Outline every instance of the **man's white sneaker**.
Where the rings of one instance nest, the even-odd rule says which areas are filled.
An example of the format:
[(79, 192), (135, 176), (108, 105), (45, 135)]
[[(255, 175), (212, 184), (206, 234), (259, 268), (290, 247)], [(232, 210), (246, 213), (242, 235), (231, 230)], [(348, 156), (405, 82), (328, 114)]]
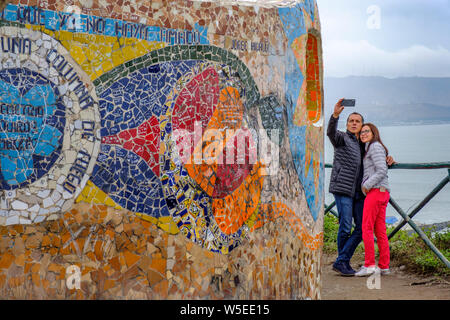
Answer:
[(356, 275), (354, 276), (362, 277), (371, 275), (375, 273), (376, 272), (376, 268), (375, 266), (371, 267), (368, 267), (362, 266), (360, 270), (354, 274)]

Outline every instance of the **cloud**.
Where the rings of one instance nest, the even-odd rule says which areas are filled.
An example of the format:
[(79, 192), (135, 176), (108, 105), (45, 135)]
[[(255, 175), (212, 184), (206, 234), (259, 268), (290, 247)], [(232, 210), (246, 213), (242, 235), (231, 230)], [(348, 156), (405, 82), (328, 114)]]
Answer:
[(450, 77), (450, 51), (442, 46), (438, 46), (435, 48), (430, 48), (423, 45), (415, 45), (402, 49), (394, 51), (389, 51), (381, 49), (373, 45), (367, 40), (352, 41), (344, 40), (332, 40), (323, 43), (324, 69), (325, 76), (341, 77), (352, 75), (395, 77), (409, 77), (413, 76), (432, 77)]
[[(325, 75), (332, 76), (361, 75), (371, 75), (391, 77), (410, 76), (450, 77), (450, 35), (447, 31), (450, 27), (450, 0), (351, 0), (342, 1), (328, 0), (317, 0), (322, 27), (322, 36), (324, 51), (324, 57)], [(373, 15), (366, 10), (372, 5), (378, 6), (380, 10), (380, 29), (368, 28), (367, 21)]]

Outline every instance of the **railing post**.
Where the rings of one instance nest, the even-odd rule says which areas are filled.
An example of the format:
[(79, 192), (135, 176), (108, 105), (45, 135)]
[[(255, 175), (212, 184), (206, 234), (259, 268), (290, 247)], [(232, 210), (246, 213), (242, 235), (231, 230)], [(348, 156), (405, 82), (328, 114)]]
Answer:
[[(411, 218), (415, 216), (434, 196), (450, 181), (450, 176), (447, 176), (427, 195), (413, 211), (409, 214), (409, 218)], [(390, 238), (396, 234), (407, 222), (406, 221), (402, 221), (390, 234), (388, 238)], [(450, 170), (449, 168), (449, 172), (450, 174)]]
[[(393, 199), (390, 199), (390, 202), (398, 212), (403, 218), (418, 234), (425, 243), (436, 255), (449, 269), (450, 267), (450, 262), (443, 255), (434, 245), (429, 239), (423, 231), (413, 222), (409, 216), (404, 213), (404, 212), (397, 204)], [(391, 235), (387, 238), (390, 238), (392, 234), (391, 232)]]
[(327, 214), (330, 210), (331, 212), (331, 210), (335, 205), (336, 204), (334, 200), (330, 205), (326, 207), (324, 214)]
[(336, 205), (334, 200), (328, 207), (325, 203), (326, 209), (325, 207), (324, 215), (325, 215), (329, 212), (330, 212), (337, 218), (339, 218), (338, 212), (337, 214), (334, 210), (331, 209)]

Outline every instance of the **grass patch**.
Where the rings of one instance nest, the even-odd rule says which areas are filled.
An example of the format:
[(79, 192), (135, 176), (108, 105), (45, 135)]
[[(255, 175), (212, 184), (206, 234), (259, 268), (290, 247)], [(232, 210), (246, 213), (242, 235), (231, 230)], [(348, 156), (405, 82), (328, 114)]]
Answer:
[[(407, 231), (401, 230), (389, 241), (390, 247), (391, 267), (404, 265), (407, 271), (423, 275), (430, 275), (450, 277), (450, 270), (431, 250), (415, 232), (409, 235)], [(337, 254), (337, 234), (339, 226), (338, 219), (330, 213), (324, 216), (324, 240), (323, 251), (328, 254)], [(450, 257), (450, 231), (443, 233), (433, 233), (430, 231), (425, 231), (426, 235), (448, 260)], [(356, 250), (354, 257), (358, 259), (364, 259), (364, 247), (362, 242)], [(389, 234), (394, 228), (388, 228), (387, 233)], [(378, 260), (378, 249), (375, 245), (376, 254)]]
[[(339, 226), (338, 220), (335, 216), (331, 214), (326, 214), (324, 220), (324, 235), (323, 252), (330, 254), (337, 254), (337, 237)], [(362, 242), (358, 246), (354, 253), (354, 257), (359, 260), (364, 259), (364, 248)]]
[[(415, 232), (409, 235), (407, 231), (400, 230), (389, 242), (391, 250), (391, 260), (397, 265), (405, 265), (408, 270), (418, 274), (429, 275), (443, 276), (447, 277), (450, 276), (450, 269), (444, 264)], [(433, 233), (430, 231), (425, 231), (425, 233), (430, 240), (443, 255), (448, 259), (450, 259), (450, 231), (443, 233)], [(395, 228), (388, 228), (388, 235), (393, 229)]]

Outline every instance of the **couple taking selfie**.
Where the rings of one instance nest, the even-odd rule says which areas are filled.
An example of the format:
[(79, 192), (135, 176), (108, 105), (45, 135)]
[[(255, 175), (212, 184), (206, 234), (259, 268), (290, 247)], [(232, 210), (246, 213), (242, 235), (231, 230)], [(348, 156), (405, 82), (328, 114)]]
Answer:
[[(327, 134), (334, 148), (334, 158), (330, 181), (329, 192), (334, 195), (339, 217), (339, 226), (337, 238), (338, 256), (333, 265), (333, 270), (344, 276), (368, 276), (374, 273), (389, 274), (390, 254), (385, 221), (387, 205), (390, 197), (390, 191), (388, 181), (388, 166), (394, 163), (393, 158), (388, 155), (388, 150), (381, 140), (379, 132), (376, 126), (370, 123), (365, 123), (362, 115), (356, 112), (351, 113), (347, 119), (346, 132), (337, 131), (339, 117), (345, 106), (354, 106), (354, 101), (341, 99), (336, 104), (328, 125)], [(350, 264), (350, 260), (362, 239), (365, 251), (365, 262), (359, 271), (353, 270)], [(379, 250), (379, 260), (377, 265), (375, 261), (374, 232), (376, 237)], [(352, 220), (354, 220), (355, 226), (352, 233)]]

